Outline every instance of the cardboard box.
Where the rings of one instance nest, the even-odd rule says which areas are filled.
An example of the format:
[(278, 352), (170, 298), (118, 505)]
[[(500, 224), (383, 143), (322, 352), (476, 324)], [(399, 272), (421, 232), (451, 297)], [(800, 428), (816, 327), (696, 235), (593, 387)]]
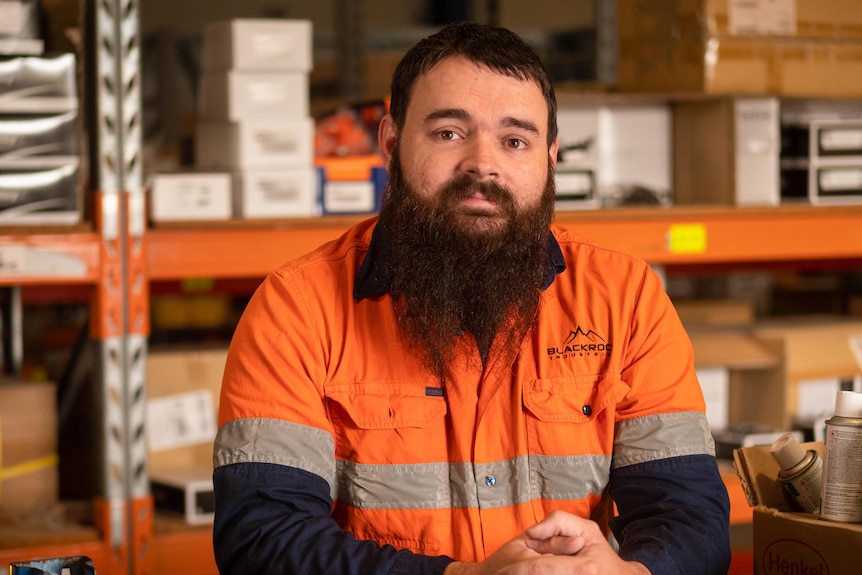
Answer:
[[(180, 468), (212, 468), (212, 443), (215, 437), (218, 403), (227, 349), (222, 347), (167, 349), (152, 348), (148, 351), (146, 363), (146, 378), (148, 411), (156, 411), (148, 415), (148, 419), (154, 415), (164, 422), (158, 429), (147, 425), (148, 445), (158, 445), (157, 449), (149, 449), (148, 460), (150, 472), (154, 474)], [(155, 439), (152, 434), (160, 434)]]
[[(715, 329), (689, 328), (697, 367), (725, 367), (729, 368), (727, 419), (730, 426), (747, 426), (757, 430), (776, 431), (792, 429), (798, 415), (806, 410), (800, 410), (800, 392), (811, 405), (809, 384), (813, 380), (853, 380), (860, 371), (853, 354), (850, 343), (852, 337), (862, 333), (862, 322), (843, 319), (814, 317), (801, 319), (787, 319), (756, 323), (748, 327)], [(834, 401), (834, 388), (823, 386), (824, 402)]]
[(251, 120), (239, 122), (210, 123), (206, 122), (197, 124), (195, 142), (195, 164), (202, 170), (237, 169), (274, 169), (297, 168), (313, 166), (314, 122), (312, 118), (289, 118), (279, 117), (266, 120)]
[(561, 101), (558, 111), (558, 122), (560, 149), (557, 167), (558, 185), (557, 209), (589, 208), (627, 203), (640, 192), (650, 194), (653, 204), (664, 203), (671, 196), (672, 154), (671, 128), (672, 124), (670, 105), (664, 101), (621, 102), (610, 98), (604, 99), (598, 96), (592, 101), (585, 100), (581, 103)]
[(293, 169), (267, 170), (245, 170), (235, 175), (234, 213), (237, 217), (251, 218), (311, 217), (319, 215), (320, 177), (317, 169), (313, 167), (301, 167)]
[(781, 117), (782, 144), (781, 155), (781, 188), (782, 202), (802, 201), (817, 204), (857, 204), (862, 202), (862, 102), (855, 100), (786, 99), (782, 102)]
[[(779, 467), (769, 452), (768, 446), (738, 448), (734, 453), (734, 463), (749, 504), (754, 507), (753, 516), (754, 575), (816, 574), (821, 575), (855, 575), (859, 573), (860, 561), (857, 550), (862, 544), (862, 525), (823, 521), (815, 514), (792, 511), (777, 479)], [(823, 444), (811, 442), (802, 444), (807, 449), (814, 449), (822, 455)]]
[(815, 2), (804, 0), (758, 0), (741, 2), (737, 0), (688, 0), (678, 3), (680, 12), (691, 6), (696, 8), (706, 27), (713, 35), (754, 36), (769, 36), (805, 38), (862, 39), (862, 13), (856, 0), (819, 0)]
[(215, 71), (232, 69), (246, 71), (285, 71), (308, 72), (312, 69), (312, 22), (308, 20), (276, 19), (234, 19), (207, 24), (203, 29), (202, 65), (204, 71)]
[(227, 220), (232, 217), (232, 191), (233, 181), (231, 173), (204, 173), (187, 172), (153, 174), (150, 192), (150, 216), (153, 221), (210, 221)]
[(365, 214), (379, 211), (383, 193), (388, 177), (386, 170), (380, 166), (373, 166), (368, 177), (363, 179), (343, 179), (339, 178), (329, 179), (327, 169), (319, 168), (319, 175), (321, 179), (321, 194), (320, 201), (322, 214)]
[(27, 518), (50, 511), (58, 501), (59, 487), (58, 479), (56, 387), (53, 383), (1, 380), (0, 385), (0, 515), (17, 519)]
[(226, 121), (233, 121), (287, 117), (303, 118), (309, 116), (309, 95), (308, 74), (304, 72), (260, 72), (220, 71), (203, 74), (200, 81), (198, 112), (203, 120)]
[(704, 100), (676, 102), (673, 106), (673, 174), (674, 203), (683, 205), (698, 204), (751, 205), (772, 206), (780, 204), (780, 154), (781, 146), (779, 102), (777, 98), (712, 98)]
[(753, 337), (747, 328), (717, 328), (706, 326), (687, 327), (694, 353), (694, 361), (707, 405), (707, 413), (711, 428), (715, 431), (728, 427), (750, 422), (750, 414), (742, 408), (748, 404), (751, 387), (767, 386), (767, 392), (777, 387), (780, 376), (781, 359), (776, 350)]
[[(816, 37), (790, 32), (799, 26), (797, 19), (785, 24), (775, 23), (782, 18), (742, 17), (751, 24), (738, 23), (736, 16), (728, 17), (727, 33), (716, 22), (721, 20), (711, 16), (710, 10), (721, 3), (734, 9), (753, 4), (764, 6), (765, 2), (730, 3), (713, 0), (629, 0), (619, 3), (619, 54), (618, 81), (620, 90), (634, 92), (695, 92), (711, 94), (752, 94), (815, 97), (857, 97), (862, 87), (862, 28), (842, 24), (860, 20), (858, 6), (851, 0), (834, 0), (836, 8), (834, 12), (814, 2), (798, 2), (811, 5), (799, 11), (812, 25), (802, 24), (805, 30), (821, 30)], [(773, 5), (790, 5), (790, 2), (773, 2)], [(757, 31), (758, 26), (766, 33), (740, 33)]]
[(755, 318), (755, 310), (751, 301), (740, 299), (717, 299), (699, 298), (690, 300), (674, 300), (674, 307), (682, 322), (687, 328), (691, 327), (748, 326), (752, 324)]

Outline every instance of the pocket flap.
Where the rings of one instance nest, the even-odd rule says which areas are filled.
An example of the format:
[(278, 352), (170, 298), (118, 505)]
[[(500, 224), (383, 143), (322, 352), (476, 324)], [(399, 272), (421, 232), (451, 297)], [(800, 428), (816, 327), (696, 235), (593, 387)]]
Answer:
[(551, 422), (565, 422), (584, 423), (590, 421), (610, 405), (619, 401), (628, 393), (629, 387), (622, 379), (596, 376), (574, 376), (570, 377), (538, 379), (524, 385), (524, 405), (539, 420)]
[(426, 395), (425, 387), (414, 383), (385, 382), (387, 383), (362, 383), (346, 386), (337, 386), (326, 389), (326, 397), (334, 403), (333, 417), (347, 417), (360, 429), (389, 429), (406, 427), (425, 428), (433, 421), (445, 415), (447, 410), (445, 397)]

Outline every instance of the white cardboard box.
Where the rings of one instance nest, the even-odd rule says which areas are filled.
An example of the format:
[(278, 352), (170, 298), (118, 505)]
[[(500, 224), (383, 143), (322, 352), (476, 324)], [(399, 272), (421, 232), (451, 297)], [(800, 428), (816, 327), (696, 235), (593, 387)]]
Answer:
[(237, 217), (250, 218), (307, 217), (319, 215), (320, 182), (317, 168), (311, 166), (287, 170), (246, 170), (235, 174), (234, 212)]
[(735, 161), (736, 169), (735, 177), (736, 205), (751, 205), (772, 206), (780, 204), (780, 113), (778, 98), (736, 98), (734, 102)]
[[(598, 102), (579, 104), (561, 104), (558, 113), (560, 160), (557, 166), (558, 183), (561, 191), (558, 204), (559, 209), (591, 208), (623, 202), (631, 191), (637, 189), (650, 190), (660, 202), (670, 197), (672, 181), (672, 141), (671, 134), (672, 118), (669, 104), (662, 102), (642, 102), (627, 104), (612, 102)], [(590, 183), (595, 187), (591, 192), (588, 188)]]
[(166, 173), (153, 175), (150, 196), (150, 213), (153, 221), (226, 220), (232, 217), (232, 176), (228, 173), (190, 173)]
[(309, 72), (312, 68), (312, 22), (308, 20), (268, 19), (233, 19), (209, 24), (205, 26), (203, 36), (202, 64), (204, 71), (209, 71), (233, 69), (249, 71), (279, 70)]
[(197, 125), (195, 143), (196, 156), (195, 163), (200, 169), (288, 169), (312, 166), (314, 158), (313, 144), (314, 134), (314, 122), (311, 117), (303, 118), (274, 118), (266, 120), (252, 120), (240, 122), (205, 122)]
[(309, 116), (309, 83), (308, 74), (304, 72), (245, 72), (232, 70), (206, 73), (201, 76), (198, 111), (203, 120), (232, 121), (279, 117), (288, 117), (301, 118)]

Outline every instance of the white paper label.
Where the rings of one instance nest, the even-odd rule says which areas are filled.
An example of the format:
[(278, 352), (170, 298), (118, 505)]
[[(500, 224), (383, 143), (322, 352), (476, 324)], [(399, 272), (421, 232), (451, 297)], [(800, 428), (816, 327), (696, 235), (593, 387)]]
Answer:
[(825, 192), (847, 190), (857, 190), (862, 189), (862, 168), (852, 168), (848, 169), (824, 169), (819, 174), (819, 179), (820, 189)]
[(775, 35), (792, 36), (796, 34), (796, 0), (729, 0), (728, 30), (731, 35)]
[(835, 152), (848, 151), (856, 152), (862, 148), (862, 129), (840, 128), (842, 129), (825, 129), (820, 132), (820, 146), (823, 151)]
[(196, 444), (213, 442), (217, 429), (215, 411), (211, 393), (207, 389), (191, 392), (150, 399), (147, 403), (147, 437), (150, 450), (157, 451)]

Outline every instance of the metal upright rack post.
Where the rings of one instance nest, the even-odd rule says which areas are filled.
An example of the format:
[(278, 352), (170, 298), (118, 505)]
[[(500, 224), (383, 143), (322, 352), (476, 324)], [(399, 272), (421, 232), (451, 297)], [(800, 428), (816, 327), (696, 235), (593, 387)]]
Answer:
[(153, 506), (149, 493), (144, 426), (145, 414), (145, 362), (148, 321), (145, 268), (145, 233), (144, 195), (141, 173), (141, 109), (140, 102), (138, 8), (136, 0), (103, 0), (88, 3), (92, 25), (92, 71), (93, 91), (91, 165), (92, 186), (96, 190), (94, 203), (100, 238), (101, 271), (91, 323), (92, 336), (97, 343), (101, 378), (103, 458), (101, 496), (97, 518), (102, 521), (103, 532), (109, 533), (115, 563), (109, 570), (134, 574), (147, 574), (147, 544), (152, 535)]

